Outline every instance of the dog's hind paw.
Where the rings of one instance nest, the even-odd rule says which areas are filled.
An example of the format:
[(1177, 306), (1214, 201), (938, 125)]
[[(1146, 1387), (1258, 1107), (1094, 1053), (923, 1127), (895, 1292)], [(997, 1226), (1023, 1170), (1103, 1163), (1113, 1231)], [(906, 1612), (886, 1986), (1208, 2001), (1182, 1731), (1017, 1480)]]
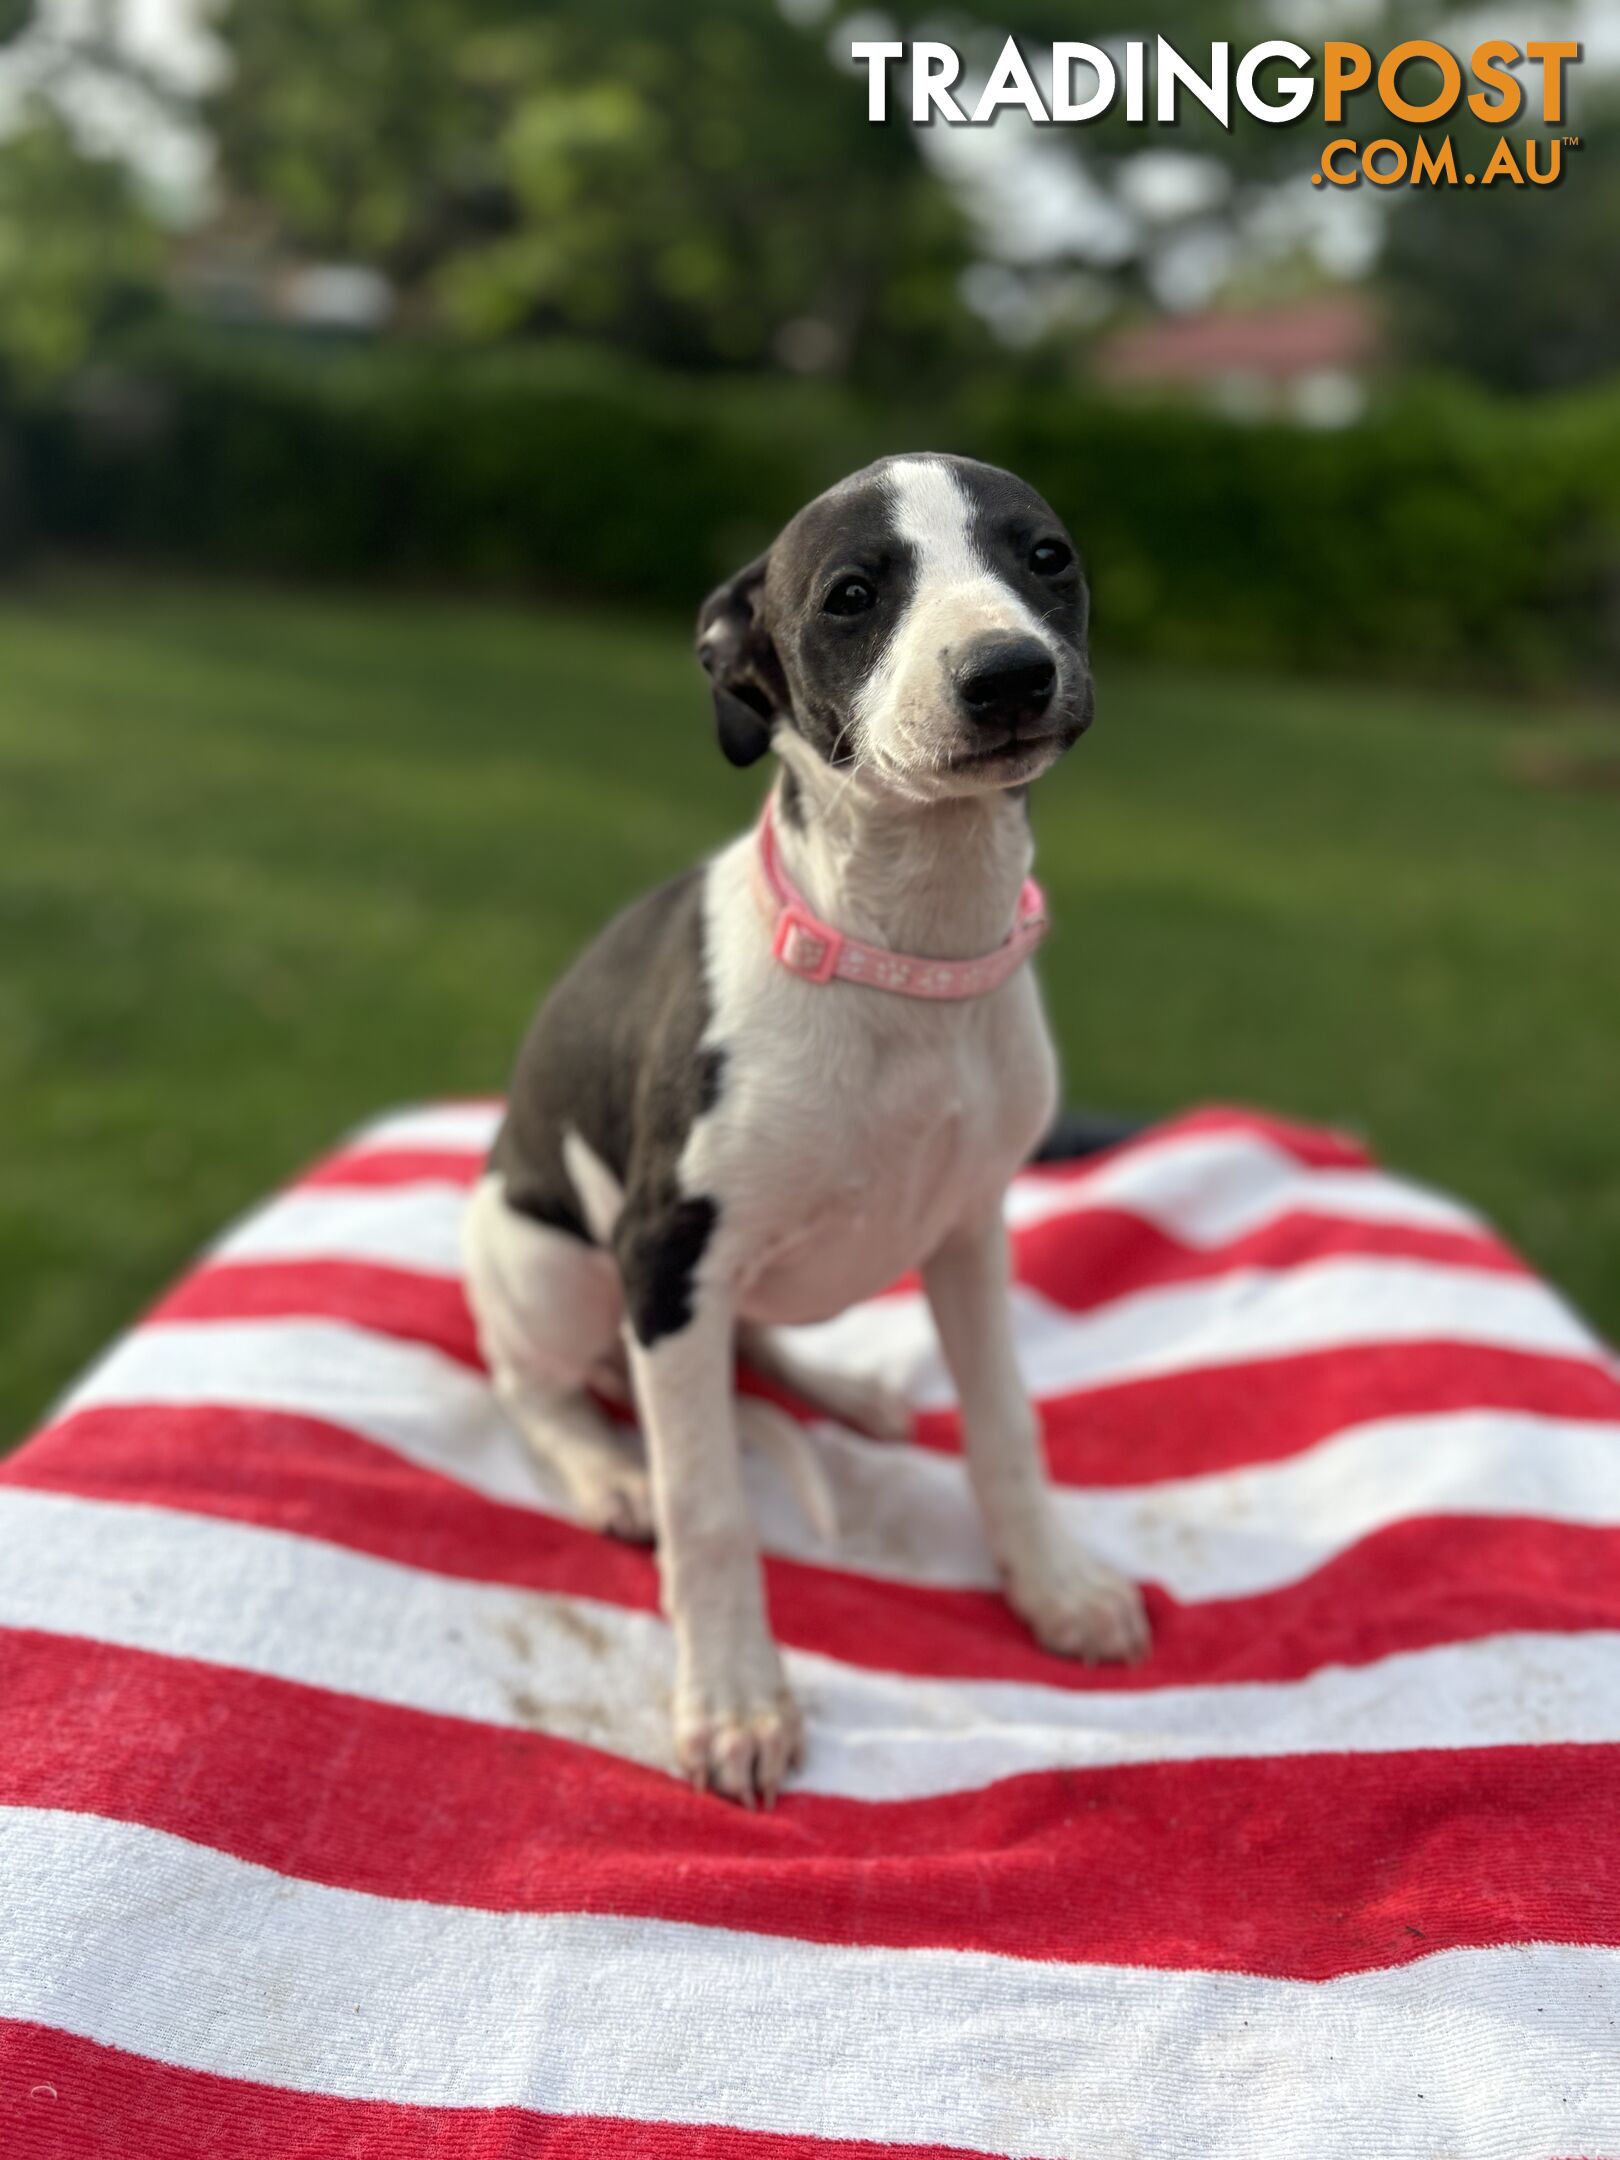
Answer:
[(903, 1441), (910, 1437), (915, 1415), (907, 1399), (886, 1383), (878, 1380), (849, 1378), (840, 1380), (840, 1397), (836, 1413), (838, 1421), (864, 1437), (880, 1441)]
[(630, 1542), (646, 1544), (654, 1541), (655, 1529), (650, 1483), (647, 1471), (627, 1463), (575, 1476), (572, 1480), (575, 1504), (586, 1526)]

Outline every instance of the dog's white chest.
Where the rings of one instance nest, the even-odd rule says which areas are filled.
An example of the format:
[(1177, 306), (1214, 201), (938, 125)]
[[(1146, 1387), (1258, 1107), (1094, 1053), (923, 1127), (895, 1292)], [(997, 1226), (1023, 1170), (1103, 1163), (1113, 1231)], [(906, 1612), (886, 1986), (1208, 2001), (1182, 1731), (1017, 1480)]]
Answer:
[(685, 1189), (710, 1193), (719, 1207), (719, 1238), (741, 1318), (775, 1324), (800, 1324), (831, 1317), (922, 1264), (960, 1224), (983, 1219), (1042, 1132), (1056, 1101), (1055, 1066), (1036, 987), (1026, 971), (988, 997), (935, 1007), (848, 985), (813, 988), (788, 977), (769, 957), (748, 914), (717, 909), (716, 1037), (727, 1047), (722, 1101), (696, 1131), (681, 1172)]
[(986, 1142), (981, 1120), (958, 1101), (946, 1101), (904, 1128), (877, 1116), (858, 1138), (847, 1131), (810, 1155), (791, 1151), (779, 1163), (780, 1187), (777, 1195), (748, 1195), (745, 1224), (739, 1220), (739, 1304), (745, 1318), (790, 1325), (827, 1318), (876, 1293), (927, 1258), (974, 1202), (974, 1188), (983, 1185)]

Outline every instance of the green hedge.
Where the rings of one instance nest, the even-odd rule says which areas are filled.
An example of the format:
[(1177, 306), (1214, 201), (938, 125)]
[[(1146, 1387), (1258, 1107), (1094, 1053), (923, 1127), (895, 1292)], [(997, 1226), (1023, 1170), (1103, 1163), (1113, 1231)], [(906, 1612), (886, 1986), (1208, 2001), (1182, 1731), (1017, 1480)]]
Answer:
[(682, 609), (760, 544), (800, 500), (853, 465), (888, 448), (957, 447), (1026, 472), (1070, 519), (1092, 564), (1100, 635), (1113, 647), (1217, 662), (1521, 680), (1586, 677), (1612, 664), (1620, 648), (1620, 389), (1539, 404), (1500, 404), (1450, 385), (1405, 392), (1354, 429), (1329, 433), (1232, 424), (1196, 412), (1107, 404), (1066, 388), (972, 387), (949, 407), (887, 411), (814, 385), (666, 378), (592, 351), (554, 346), (476, 357), (394, 347), (334, 349), (169, 333), (103, 367), (57, 409), (0, 423), (0, 539), (220, 568), (308, 577), (548, 587)]
[(652, 604), (690, 605), (804, 497), (847, 464), (855, 416), (838, 399), (661, 376), (577, 347), (471, 357), (388, 347), (332, 348), (222, 339), (152, 342), (77, 388), (72, 408), (32, 416), (28, 489), (37, 529), (58, 545), (227, 568), (345, 579), (422, 579), (490, 586), (535, 581)]
[(1098, 615), (1120, 642), (1189, 658), (1533, 681), (1601, 672), (1620, 650), (1620, 394), (1560, 406), (1491, 403), (1466, 390), (1412, 390), (1354, 429), (1332, 432), (1233, 425), (1188, 412), (1102, 410), (1073, 403), (992, 409), (977, 432), (1006, 462), (1033, 473), (1074, 518), (1094, 562)]

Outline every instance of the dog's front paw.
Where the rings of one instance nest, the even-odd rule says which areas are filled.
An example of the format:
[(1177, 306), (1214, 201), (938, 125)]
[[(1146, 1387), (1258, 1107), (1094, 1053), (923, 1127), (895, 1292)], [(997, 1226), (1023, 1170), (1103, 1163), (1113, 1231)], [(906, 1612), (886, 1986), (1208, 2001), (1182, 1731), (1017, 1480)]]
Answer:
[(738, 1678), (687, 1684), (678, 1695), (676, 1709), (676, 1751), (681, 1770), (699, 1790), (710, 1789), (749, 1808), (772, 1806), (788, 1774), (802, 1758), (803, 1718), (778, 1669), (774, 1678), (752, 1686)]
[(1151, 1646), (1150, 1628), (1139, 1588), (1122, 1575), (1075, 1545), (1059, 1551), (1036, 1568), (1011, 1578), (1007, 1597), (1045, 1649), (1089, 1663), (1141, 1661)]

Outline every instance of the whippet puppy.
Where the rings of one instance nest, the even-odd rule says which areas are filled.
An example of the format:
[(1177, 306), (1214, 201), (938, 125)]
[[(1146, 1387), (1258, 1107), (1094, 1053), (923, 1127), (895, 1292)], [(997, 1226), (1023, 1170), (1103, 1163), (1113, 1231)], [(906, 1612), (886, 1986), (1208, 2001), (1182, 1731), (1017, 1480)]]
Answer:
[[(495, 1388), (594, 1526), (659, 1541), (663, 1598), (676, 1643), (676, 1755), (687, 1774), (735, 1799), (771, 1801), (801, 1751), (801, 1725), (765, 1615), (756, 1533), (741, 1478), (736, 1362), (739, 1352), (834, 1417), (879, 1434), (904, 1428), (904, 1410), (880, 1389), (810, 1369), (775, 1330), (828, 1319), (918, 1268), (958, 1396), (966, 1464), (1008, 1598), (1046, 1647), (1083, 1660), (1137, 1660), (1149, 1641), (1139, 1592), (1060, 1529), (1011, 1335), (1003, 1194), (1050, 1121), (1058, 1098), (1054, 1052), (1029, 960), (1046, 924), (1032, 868), (1027, 789), (1078, 740), (1092, 717), (1087, 591), (1072, 541), (1044, 499), (1014, 475), (955, 456), (895, 456), (858, 472), (799, 511), (770, 549), (709, 596), (698, 617), (698, 655), (710, 679), (721, 749), (738, 766), (774, 753), (779, 766), (758, 826), (619, 915), (551, 990), (520, 1051), (507, 1114), (465, 1224), (468, 1289)], [(598, 1403), (629, 1388), (646, 1448)]]

